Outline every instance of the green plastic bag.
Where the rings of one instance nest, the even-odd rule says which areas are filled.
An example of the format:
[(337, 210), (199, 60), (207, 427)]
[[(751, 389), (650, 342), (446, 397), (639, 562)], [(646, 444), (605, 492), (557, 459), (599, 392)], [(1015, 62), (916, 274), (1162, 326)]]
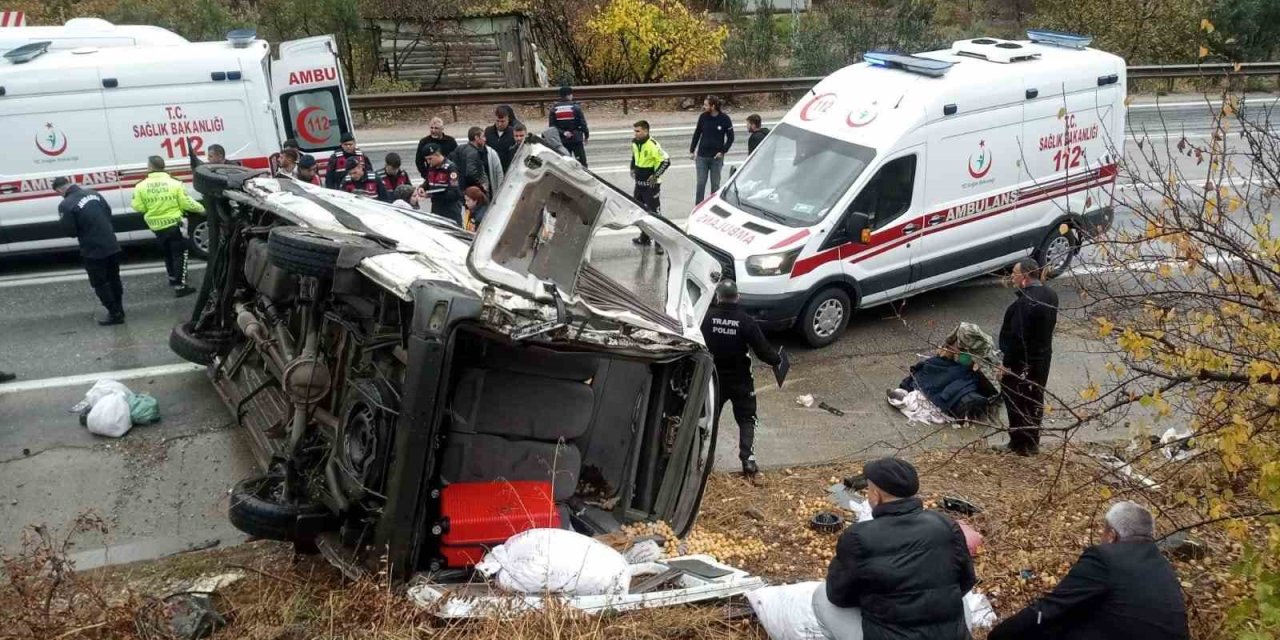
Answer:
[(144, 425), (154, 423), (160, 421), (160, 414), (157, 400), (148, 394), (142, 393), (130, 395), (129, 401), (129, 405), (131, 421), (135, 425)]

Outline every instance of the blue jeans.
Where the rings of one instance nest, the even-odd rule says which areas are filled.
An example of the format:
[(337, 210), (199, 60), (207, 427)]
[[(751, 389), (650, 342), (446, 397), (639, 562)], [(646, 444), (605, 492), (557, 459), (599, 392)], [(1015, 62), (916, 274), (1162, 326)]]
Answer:
[(700, 203), (705, 199), (708, 176), (710, 180), (710, 186), (712, 193), (720, 188), (721, 174), (724, 161), (723, 157), (717, 158), (705, 158), (700, 156), (695, 159), (696, 175), (696, 195), (695, 204)]

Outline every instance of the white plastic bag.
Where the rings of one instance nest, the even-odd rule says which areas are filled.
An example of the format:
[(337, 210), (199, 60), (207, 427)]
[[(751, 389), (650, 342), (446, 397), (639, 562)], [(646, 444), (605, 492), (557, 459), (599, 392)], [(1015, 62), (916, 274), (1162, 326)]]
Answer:
[(812, 600), (816, 589), (825, 587), (823, 582), (806, 582), (796, 584), (765, 587), (746, 594), (748, 601), (771, 640), (825, 640), (826, 636), (816, 614)]
[(123, 394), (126, 399), (133, 393), (127, 386), (117, 381), (108, 379), (101, 379), (96, 382), (86, 394), (83, 400), (71, 408), (72, 413), (81, 413), (92, 408), (101, 399), (111, 394), (116, 393)]
[(663, 549), (654, 540), (643, 540), (626, 550), (623, 555), (628, 564), (634, 565), (658, 561), (663, 557)]
[(971, 591), (964, 596), (963, 600), (966, 616), (966, 623), (971, 633), (980, 629), (991, 629), (997, 621), (997, 617), (989, 600), (986, 595), (975, 591)]
[(129, 431), (132, 425), (128, 396), (123, 393), (113, 392), (96, 400), (87, 417), (87, 426), (90, 432), (99, 435), (116, 438), (123, 436)]
[(508, 592), (529, 594), (600, 595), (622, 595), (628, 592), (632, 571), (623, 555), (605, 544), (576, 532), (559, 529), (532, 529), (514, 536), (488, 553), (475, 569), (487, 578), (496, 579), (499, 588)]

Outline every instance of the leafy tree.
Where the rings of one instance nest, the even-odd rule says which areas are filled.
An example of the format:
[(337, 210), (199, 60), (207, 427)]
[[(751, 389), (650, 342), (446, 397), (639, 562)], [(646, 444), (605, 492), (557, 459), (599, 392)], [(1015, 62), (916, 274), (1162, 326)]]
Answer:
[(721, 61), (724, 54), (724, 42), (728, 34), (728, 28), (712, 26), (706, 13), (694, 13), (678, 0), (612, 0), (585, 24), (589, 35), (595, 37), (601, 46), (594, 50), (591, 60), (600, 80), (606, 82), (624, 81), (646, 83), (683, 78)]
[(1093, 35), (1098, 48), (1115, 53), (1136, 64), (1160, 64), (1194, 62), (1197, 58), (1198, 44), (1203, 41), (1198, 28), (1211, 0), (1040, 0), (1037, 5), (1037, 26)]
[(936, 6), (933, 0), (887, 0), (867, 2), (840, 0), (814, 10), (802, 19), (799, 29), (794, 57), (797, 73), (804, 75), (823, 75), (861, 60), (861, 54), (869, 50), (888, 49), (912, 52), (943, 46), (932, 27)]
[(1211, 13), (1211, 24), (1217, 28), (1209, 34), (1209, 49), (1233, 61), (1271, 61), (1280, 53), (1280, 0), (1218, 0)]
[(725, 70), (735, 78), (759, 78), (776, 76), (778, 69), (778, 57), (785, 52), (786, 46), (772, 14), (765, 10), (758, 10), (750, 14), (745, 12), (746, 0), (726, 0), (724, 8), (729, 21), (730, 31), (725, 43)]
[[(1211, 134), (1201, 142), (1173, 135), (1169, 141), (1142, 139), (1122, 164), (1121, 177), (1146, 197), (1124, 197), (1123, 208), (1126, 224), (1098, 244), (1094, 274), (1080, 280), (1096, 330), (1113, 351), (1104, 375), (1081, 393), (1084, 404), (1067, 410), (1079, 425), (1154, 427), (1156, 435), (1168, 425), (1190, 428), (1194, 450), (1188, 457), (1164, 462), (1158, 472), (1182, 485), (1171, 497), (1194, 510), (1200, 521), (1183, 523), (1181, 529), (1219, 526), (1239, 543), (1255, 547), (1238, 568), (1254, 588), (1238, 602), (1229, 619), (1234, 636), (1251, 640), (1280, 637), (1280, 293), (1280, 228), (1273, 216), (1280, 194), (1280, 134), (1274, 130), (1265, 106), (1257, 108), (1234, 96), (1225, 95)], [(1130, 461), (1153, 449), (1143, 446)]]

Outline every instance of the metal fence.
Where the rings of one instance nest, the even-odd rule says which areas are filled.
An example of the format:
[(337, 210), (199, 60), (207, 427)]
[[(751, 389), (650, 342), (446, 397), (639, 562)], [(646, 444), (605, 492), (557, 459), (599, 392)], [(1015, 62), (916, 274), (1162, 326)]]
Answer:
[[(818, 83), (822, 77), (698, 81), (644, 84), (578, 86), (574, 88), (574, 99), (581, 102), (606, 100), (622, 101), (624, 114), (628, 111), (628, 101), (676, 97), (698, 97), (710, 94), (725, 96), (770, 93), (789, 93), (806, 91)], [(358, 111), (439, 107), (450, 107), (457, 121), (457, 107), (477, 105), (550, 103), (558, 99), (558, 90), (554, 88), (503, 88), (355, 95), (349, 97), (352, 109)], [(1260, 62), (1262, 63), (1129, 66), (1127, 72), (1129, 80), (1173, 80), (1187, 78), (1280, 76), (1280, 62)]]

